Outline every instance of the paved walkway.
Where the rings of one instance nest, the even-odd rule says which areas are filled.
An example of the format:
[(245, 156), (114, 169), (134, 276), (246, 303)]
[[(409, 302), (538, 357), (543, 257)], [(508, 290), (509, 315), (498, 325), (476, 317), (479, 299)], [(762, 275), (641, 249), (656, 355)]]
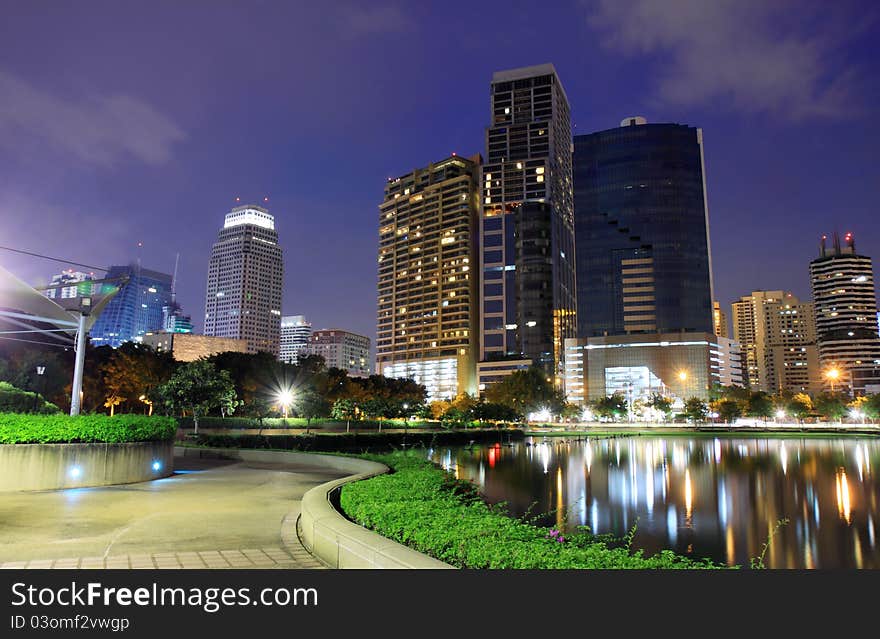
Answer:
[(339, 472), (302, 464), (270, 464), (175, 458), (175, 475), (166, 479), (122, 486), (37, 492), (0, 493), (0, 568), (118, 568), (122, 569), (179, 568), (318, 568), (323, 566), (301, 546), (294, 528), (301, 498), (312, 487), (342, 476)]

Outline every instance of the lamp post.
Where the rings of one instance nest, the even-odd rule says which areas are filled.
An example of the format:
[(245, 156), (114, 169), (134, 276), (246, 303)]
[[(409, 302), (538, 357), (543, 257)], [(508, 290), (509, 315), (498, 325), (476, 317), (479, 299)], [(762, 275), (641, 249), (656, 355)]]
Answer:
[(278, 398), (280, 405), (282, 406), (284, 419), (288, 419), (288, 410), (293, 401), (293, 395), (292, 390), (288, 389), (280, 392)]
[(39, 388), (42, 386), (41, 381), (45, 372), (45, 365), (37, 365), (36, 368), (37, 380), (34, 385), (34, 403), (33, 412), (36, 413), (38, 406)]
[(827, 379), (829, 379), (831, 386), (831, 393), (834, 394), (834, 382), (839, 379), (840, 375), (840, 371), (837, 367), (833, 367), (826, 371), (825, 375)]

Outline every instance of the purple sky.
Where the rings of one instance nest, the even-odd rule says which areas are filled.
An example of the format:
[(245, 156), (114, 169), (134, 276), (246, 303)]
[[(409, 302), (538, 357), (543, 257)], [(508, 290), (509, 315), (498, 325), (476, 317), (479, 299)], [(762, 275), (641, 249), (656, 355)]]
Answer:
[[(662, 0), (616, 0), (585, 2), (255, 2), (0, 2), (0, 243), (102, 266), (135, 260), (140, 240), (143, 266), (170, 273), (180, 251), (178, 299), (201, 327), (208, 256), (225, 214), (235, 201), (258, 202), (267, 195), (285, 253), (284, 314), (305, 314), (317, 328), (335, 326), (374, 336), (377, 216), (385, 179), (449, 155), (482, 153), (489, 114), (488, 86), (494, 70), (554, 62), (571, 102), (576, 134), (611, 128), (626, 116), (643, 115), (653, 122), (673, 121), (703, 127), (716, 295), (724, 305), (756, 288), (784, 288), (809, 298), (808, 266), (823, 232), (853, 231), (859, 250), (880, 260), (880, 147), (878, 9), (872, 2), (805, 0)], [(0, 252), (0, 264), (36, 285), (63, 266)]]

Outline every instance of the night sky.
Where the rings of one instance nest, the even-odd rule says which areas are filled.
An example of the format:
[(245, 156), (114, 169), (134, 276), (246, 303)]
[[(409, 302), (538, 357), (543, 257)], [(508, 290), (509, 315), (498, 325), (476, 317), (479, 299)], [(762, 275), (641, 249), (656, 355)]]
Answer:
[[(859, 251), (880, 260), (880, 134), (876, 61), (880, 58), (880, 8), (872, 2), (702, 0), (558, 2), (254, 2), (0, 1), (0, 244), (102, 266), (141, 259), (144, 267), (170, 272), (179, 251), (178, 300), (201, 329), (209, 250), (234, 199), (257, 203), (267, 196), (285, 254), (284, 315), (305, 314), (316, 328), (339, 327), (375, 337), (377, 217), (385, 180), (451, 154), (484, 153), (484, 129), (489, 122), (489, 85), (493, 71), (548, 62), (556, 66), (571, 103), (575, 135), (615, 127), (626, 116), (643, 115), (651, 122), (680, 122), (704, 128), (715, 293), (724, 305), (754, 289), (789, 289), (809, 299), (808, 261), (816, 256), (821, 233), (853, 231)], [(0, 263), (34, 285), (45, 281), (64, 266), (0, 252)]]

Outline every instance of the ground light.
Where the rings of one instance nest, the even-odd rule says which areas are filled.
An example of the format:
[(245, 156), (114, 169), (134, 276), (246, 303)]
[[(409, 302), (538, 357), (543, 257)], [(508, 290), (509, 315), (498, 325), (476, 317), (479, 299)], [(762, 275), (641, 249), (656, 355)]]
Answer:
[(69, 471), (69, 475), (74, 479), (78, 479), (81, 475), (81, 468), (78, 466), (72, 466)]
[(160, 472), (162, 466), (160, 461), (156, 460), (155, 462), (154, 460), (151, 466), (154, 472)]

